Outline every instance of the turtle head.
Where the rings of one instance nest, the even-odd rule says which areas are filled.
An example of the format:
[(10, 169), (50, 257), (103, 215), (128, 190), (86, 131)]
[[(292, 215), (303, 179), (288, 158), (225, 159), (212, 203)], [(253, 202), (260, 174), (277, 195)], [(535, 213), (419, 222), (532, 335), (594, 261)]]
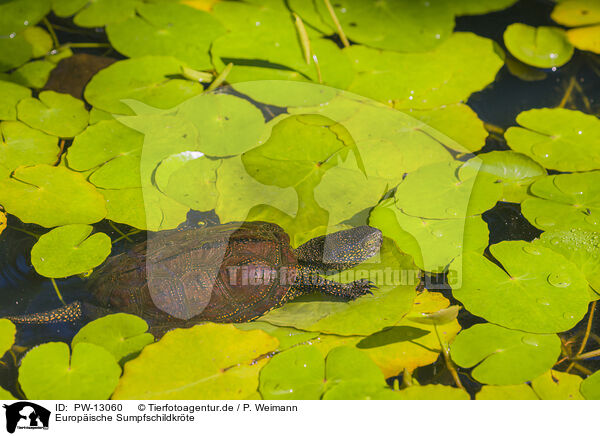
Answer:
[(351, 229), (340, 231), (327, 235), (312, 239), (296, 249), (296, 254), (300, 263), (306, 263), (326, 269), (333, 269), (337, 270), (350, 268), (364, 261), (373, 256), (379, 251), (382, 241), (382, 235), (381, 231), (375, 228), (367, 226), (361, 226)]

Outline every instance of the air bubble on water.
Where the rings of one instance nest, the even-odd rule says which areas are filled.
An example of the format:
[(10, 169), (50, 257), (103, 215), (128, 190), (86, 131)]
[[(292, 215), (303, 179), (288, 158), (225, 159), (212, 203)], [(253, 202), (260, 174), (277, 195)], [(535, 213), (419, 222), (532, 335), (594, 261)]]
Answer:
[(575, 316), (573, 314), (569, 313), (563, 313), (563, 318), (569, 320), (571, 320), (575, 318)]
[(569, 275), (563, 272), (554, 272), (556, 273), (552, 273), (548, 276), (547, 280), (552, 286), (557, 287), (563, 288), (567, 287), (571, 285), (571, 279)]
[(540, 345), (539, 343), (539, 339), (536, 337), (532, 335), (525, 335), (527, 336), (523, 336), (521, 340), (523, 344), (532, 346), (536, 347)]
[(551, 59), (556, 59), (558, 56), (558, 54), (556, 53), (550, 53), (549, 56)]
[(532, 148), (532, 150), (533, 154), (537, 156), (543, 158), (549, 158), (552, 150), (552, 147), (546, 144), (540, 143), (542, 144), (535, 144)]
[(523, 247), (523, 251), (529, 254), (536, 255), (540, 255), (541, 253), (539, 249), (534, 246), (530, 245), (528, 245)]
[(15, 39), (16, 33), (11, 33), (10, 35), (9, 33), (9, 38), (13, 39), (14, 37)]
[(550, 227), (555, 225), (556, 223), (554, 219), (547, 217), (542, 216), (536, 218), (535, 221), (537, 224), (543, 227)]

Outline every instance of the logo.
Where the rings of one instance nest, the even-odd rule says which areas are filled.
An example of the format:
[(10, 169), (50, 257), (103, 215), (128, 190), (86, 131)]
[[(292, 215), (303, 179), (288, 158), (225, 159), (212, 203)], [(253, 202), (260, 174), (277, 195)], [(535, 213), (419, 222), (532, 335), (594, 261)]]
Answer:
[(31, 402), (22, 401), (8, 405), (4, 405), (6, 417), (6, 428), (9, 433), (14, 433), (16, 429), (31, 429), (29, 430), (42, 429), (47, 430), (49, 425), (50, 416), (51, 412), (43, 407)]

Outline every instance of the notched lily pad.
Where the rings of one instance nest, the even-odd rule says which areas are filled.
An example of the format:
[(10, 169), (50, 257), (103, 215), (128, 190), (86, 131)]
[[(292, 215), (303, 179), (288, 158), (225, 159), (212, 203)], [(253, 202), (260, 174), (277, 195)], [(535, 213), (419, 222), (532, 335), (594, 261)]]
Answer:
[(465, 368), (475, 367), (471, 373), (472, 377), (482, 383), (496, 385), (512, 385), (529, 381), (544, 373), (554, 365), (560, 354), (561, 340), (555, 335), (537, 335), (515, 330), (511, 330), (491, 324), (478, 324), (460, 333), (451, 345), (451, 355), (454, 362)]
[(565, 31), (561, 28), (544, 26), (538, 28), (519, 23), (515, 23), (508, 26), (504, 33), (504, 42), (509, 51), (519, 60), (527, 64), (542, 68), (546, 68), (559, 67), (565, 64), (571, 59), (574, 50), (566, 35)]
[(104, 400), (108, 399), (116, 387), (121, 373), (121, 369), (113, 356), (102, 347), (87, 343), (80, 343), (74, 346), (72, 354), (67, 344), (60, 342), (53, 342), (43, 344), (34, 348), (23, 358), (19, 370), (19, 383), (28, 399), (37, 400)]
[(38, 164), (53, 164), (57, 162), (60, 151), (58, 144), (58, 137), (51, 136), (30, 127), (19, 121), (5, 121), (0, 123), (0, 177), (5, 171), (7, 175), (18, 167), (22, 166)]
[(38, 274), (48, 277), (59, 278), (84, 273), (101, 264), (110, 254), (112, 246), (110, 237), (104, 233), (97, 232), (92, 235), (93, 227), (88, 225), (74, 224), (56, 228), (41, 236), (31, 250), (31, 261)]
[(122, 313), (109, 315), (93, 321), (84, 326), (73, 339), (72, 344), (74, 346), (79, 343), (91, 343), (103, 347), (113, 355), (118, 362), (124, 359), (139, 352), (147, 345), (154, 342), (154, 337), (148, 331), (148, 324), (142, 319), (134, 315)]
[(2, 95), (2, 99), (0, 101), (0, 120), (16, 120), (16, 107), (18, 102), (23, 99), (31, 96), (31, 90), (27, 88), (14, 83), (4, 81), (0, 81), (0, 95)]
[(17, 106), (18, 119), (32, 127), (43, 131), (49, 134), (69, 138), (74, 136), (81, 132), (87, 126), (89, 118), (89, 113), (85, 108), (83, 102), (67, 94), (62, 94), (51, 91), (43, 91), (38, 95), (38, 99), (32, 98), (27, 98), (20, 101)]

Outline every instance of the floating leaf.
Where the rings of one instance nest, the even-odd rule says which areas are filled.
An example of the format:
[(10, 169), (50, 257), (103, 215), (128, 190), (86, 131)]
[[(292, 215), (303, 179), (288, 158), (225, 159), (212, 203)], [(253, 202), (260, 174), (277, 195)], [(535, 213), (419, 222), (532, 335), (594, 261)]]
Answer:
[(7, 222), (6, 214), (5, 213), (0, 211), (0, 235), (5, 228), (6, 228)]
[(430, 219), (415, 217), (405, 214), (395, 206), (394, 199), (388, 199), (381, 202), (370, 213), (369, 224), (380, 229), (385, 236), (394, 240), (399, 248), (413, 257), (417, 266), (425, 271), (442, 272), (450, 262), (465, 251), (476, 251), (482, 253), (488, 244), (488, 230), (487, 225), (480, 216), (474, 216), (463, 219)]
[(590, 26), (567, 30), (567, 38), (572, 45), (580, 50), (589, 51), (595, 53), (600, 54), (600, 25), (596, 25)]
[(585, 276), (588, 282), (596, 291), (600, 291), (600, 233), (573, 228), (566, 230), (556, 230), (544, 232), (539, 239), (535, 243), (545, 246), (561, 254), (579, 267)]
[(517, 0), (462, 0), (458, 2), (451, 2), (452, 8), (457, 15), (479, 15), (502, 10), (511, 6), (517, 2)]
[(267, 400), (273, 399), (294, 400), (320, 399), (325, 387), (325, 364), (323, 356), (319, 350), (313, 346), (304, 345), (298, 346), (274, 356), (261, 372), (259, 389), (263, 398)]
[(203, 87), (198, 83), (180, 79), (169, 79), (170, 76), (176, 76), (180, 75), (183, 64), (173, 57), (161, 56), (146, 56), (138, 58), (119, 61), (100, 71), (95, 75), (86, 87), (84, 94), (86, 101), (98, 108), (112, 113), (123, 114), (133, 114), (132, 110), (121, 100), (128, 99), (133, 99), (158, 108), (165, 109), (170, 108), (201, 92)]
[(600, 23), (600, 2), (597, 0), (562, 0), (557, 3), (552, 12), (551, 18), (558, 23), (569, 27), (582, 26), (592, 24)]
[(2, 100), (0, 100), (0, 120), (16, 120), (16, 107), (18, 102), (23, 99), (31, 96), (31, 90), (16, 84), (4, 81), (0, 81), (0, 93), (2, 96)]
[(23, 31), (23, 36), (29, 43), (32, 47), (32, 57), (35, 58), (41, 57), (47, 55), (51, 50), (53, 46), (53, 42), (51, 37), (49, 33), (40, 27), (28, 27)]
[(0, 387), (0, 400), (16, 400), (16, 398), (8, 391)]
[(588, 400), (595, 400), (600, 399), (600, 371), (596, 371), (596, 372), (582, 381), (580, 389), (581, 394)]
[(276, 338), (279, 342), (279, 350), (284, 350), (296, 345), (317, 337), (319, 333), (317, 332), (308, 332), (288, 327), (280, 327), (265, 322), (257, 321), (249, 322), (235, 324), (235, 327), (241, 330), (252, 330), (259, 329)]
[(145, 346), (154, 342), (154, 337), (149, 333), (147, 333), (148, 325), (143, 319), (133, 315), (122, 313), (109, 315), (93, 321), (84, 326), (73, 339), (72, 344), (74, 346), (79, 343), (91, 343), (103, 347), (113, 355), (118, 362), (141, 351)]
[[(230, 325), (219, 325), (210, 323), (186, 329), (178, 329), (167, 333), (159, 342), (146, 346), (138, 357), (126, 363), (124, 374), (112, 399), (154, 399), (243, 399), (255, 392), (258, 386), (258, 373), (267, 360), (258, 357), (277, 349), (278, 340), (261, 331), (244, 332)], [(182, 355), (181, 350), (187, 350)]]
[(57, 278), (66, 277), (86, 272), (101, 264), (110, 254), (112, 246), (110, 237), (104, 233), (96, 233), (92, 235), (93, 227), (88, 225), (74, 224), (56, 228), (41, 236), (31, 250), (31, 261), (37, 272), (43, 276)]
[(36, 24), (50, 11), (50, 0), (11, 0), (0, 3), (0, 35), (5, 36), (18, 32), (28, 27)]
[(453, 218), (462, 218), (481, 213), (493, 207), (501, 196), (501, 186), (492, 178), (483, 173), (477, 171), (480, 162), (476, 157), (466, 167), (460, 161), (443, 162), (423, 167), (414, 172), (407, 175), (397, 189), (395, 194), (396, 206), (406, 214), (417, 217), (442, 219)]
[(582, 380), (580, 376), (551, 370), (531, 381), (531, 386), (537, 395), (543, 400), (581, 400), (585, 399), (580, 392), (580, 387)]
[(453, 286), (453, 295), (462, 302), (468, 311), (489, 321), (506, 327), (534, 333), (551, 333), (565, 331), (575, 326), (585, 315), (589, 301), (588, 285), (583, 275), (576, 266), (557, 253), (548, 248), (522, 241), (506, 241), (490, 246), (490, 251), (502, 268), (480, 254), (466, 253), (462, 260), (462, 285)]
[(534, 181), (547, 174), (545, 169), (534, 161), (524, 155), (510, 151), (491, 151), (493, 152), (477, 155), (483, 161), (479, 170), (494, 177), (503, 185), (503, 194), (501, 200), (511, 202), (521, 202), (525, 199), (530, 197), (527, 192), (529, 187)]
[(51, 72), (56, 66), (54, 63), (47, 60), (36, 60), (27, 63), (14, 70), (10, 75), (10, 80), (20, 85), (36, 89), (40, 89), (44, 87), (48, 79)]
[(529, 385), (525, 384), (521, 384), (517, 385), (508, 385), (504, 386), (486, 385), (482, 387), (480, 391), (476, 395), (476, 400), (538, 400), (540, 399)]
[[(454, 26), (454, 19), (453, 8), (449, 2), (437, 2), (402, 0), (390, 0), (371, 3), (360, 0), (342, 0), (332, 2), (333, 9), (346, 35), (350, 40), (369, 46), (381, 49), (407, 52), (428, 51), (436, 47), (451, 34)], [(336, 32), (336, 27), (324, 2), (311, 2), (316, 10), (311, 11), (302, 0), (290, 1), (290, 6), (311, 24), (319, 27), (328, 34)]]
[(17, 121), (5, 121), (0, 124), (0, 176), (7, 175), (21, 165), (32, 165), (40, 163), (47, 164), (53, 164), (57, 161), (60, 150), (58, 146), (58, 138), (33, 129), (22, 123)]
[(210, 156), (230, 156), (240, 154), (258, 145), (259, 141), (265, 128), (264, 118), (260, 110), (249, 102), (233, 95), (206, 93), (188, 100), (177, 107), (177, 115), (185, 118), (191, 121), (198, 131), (198, 150)]
[(480, 383), (500, 385), (511, 385), (529, 381), (544, 373), (554, 365), (560, 354), (560, 339), (555, 335), (537, 335), (509, 329), (491, 324), (478, 324), (460, 333), (451, 345), (451, 355), (454, 362), (465, 368), (475, 367), (470, 374)]
[(295, 300), (265, 315), (259, 319), (276, 325), (293, 327), (306, 330), (345, 335), (368, 335), (388, 326), (396, 324), (410, 309), (415, 296), (415, 289), (417, 281), (415, 268), (410, 257), (399, 252), (392, 241), (385, 239), (381, 248), (379, 260), (372, 259), (344, 272), (327, 277), (332, 280), (346, 282), (368, 278), (379, 287), (373, 291), (373, 295), (365, 295), (351, 302), (331, 301), (317, 301), (309, 296)]
[(51, 342), (39, 346), (29, 351), (22, 361), (19, 370), (19, 383), (28, 399), (37, 400), (103, 400), (108, 399), (116, 387), (121, 373), (121, 369), (111, 354), (103, 348), (94, 344), (80, 343), (74, 346), (72, 355), (67, 344), (59, 342)]
[(530, 192), (540, 198), (531, 198), (524, 201), (522, 205), (522, 214), (535, 226), (543, 230), (574, 228), (600, 232), (600, 171), (593, 172), (555, 175), (542, 178), (531, 185)]
[(148, 55), (159, 55), (172, 56), (184, 62), (192, 68), (202, 70), (211, 68), (209, 52), (211, 41), (224, 32), (222, 25), (209, 14), (178, 3), (159, 2), (154, 4), (139, 3), (136, 9), (137, 15), (120, 22), (109, 24), (106, 29), (107, 35), (114, 49), (129, 57), (138, 57)]
[(9, 36), (3, 36), (0, 40), (0, 72), (7, 71), (22, 65), (32, 57), (32, 47), (23, 36), (22, 34), (11, 34), (12, 38)]
[(0, 319), (0, 358), (11, 348), (14, 342), (16, 334), (16, 328), (14, 324), (10, 321), (6, 319)]
[(76, 25), (83, 27), (101, 27), (111, 23), (123, 21), (135, 15), (135, 8), (139, 0), (54, 0), (52, 7), (55, 14), (60, 17), (67, 17), (76, 14), (73, 20)]
[(571, 59), (574, 50), (566, 35), (565, 31), (557, 27), (550, 27), (546, 26), (536, 27), (529, 26), (521, 23), (515, 23), (508, 26), (503, 35), (505, 44), (511, 54), (524, 63), (541, 68), (546, 68), (559, 67), (565, 64)]
[(70, 224), (85, 224), (97, 222), (104, 218), (106, 214), (103, 198), (92, 185), (85, 181), (84, 177), (63, 167), (55, 167), (41, 164), (36, 166), (18, 168), (12, 173), (11, 177), (0, 181), (0, 202), (7, 211), (27, 223), (35, 223), (45, 227), (52, 227)]
[(51, 91), (43, 91), (38, 96), (39, 100), (34, 98), (27, 98), (20, 101), (17, 106), (18, 118), (30, 126), (43, 131), (49, 134), (64, 137), (73, 137), (82, 131), (88, 124), (89, 115), (82, 101), (75, 98), (67, 94), (62, 94)]
[(426, 53), (399, 53), (388, 51), (382, 51), (356, 45), (344, 50), (350, 58), (357, 73), (355, 80), (348, 90), (386, 103), (393, 103), (396, 108), (401, 109), (411, 108), (428, 109), (461, 102), (466, 99), (474, 92), (482, 89), (494, 80), (496, 74), (503, 65), (503, 61), (496, 51), (494, 42), (470, 33), (456, 32), (434, 50)]
[(544, 167), (564, 171), (586, 171), (600, 168), (600, 149), (596, 146), (600, 140), (600, 121), (597, 117), (577, 111), (560, 108), (534, 109), (520, 113), (517, 117), (517, 121), (522, 127), (510, 127), (505, 134), (508, 145), (514, 150), (527, 155)]
[(453, 143), (446, 142), (446, 137), (449, 137), (461, 145), (460, 152), (467, 150), (473, 152), (480, 150), (485, 144), (488, 133), (482, 122), (471, 108), (465, 104), (460, 103), (446, 106), (430, 110), (414, 110), (410, 112), (410, 115), (423, 122), (430, 127), (432, 131), (436, 130), (444, 134), (440, 139), (447, 146), (452, 147)]
[(468, 393), (461, 389), (451, 387), (442, 385), (425, 385), (423, 386), (411, 386), (398, 392), (398, 399), (405, 400), (470, 400), (470, 397)]

